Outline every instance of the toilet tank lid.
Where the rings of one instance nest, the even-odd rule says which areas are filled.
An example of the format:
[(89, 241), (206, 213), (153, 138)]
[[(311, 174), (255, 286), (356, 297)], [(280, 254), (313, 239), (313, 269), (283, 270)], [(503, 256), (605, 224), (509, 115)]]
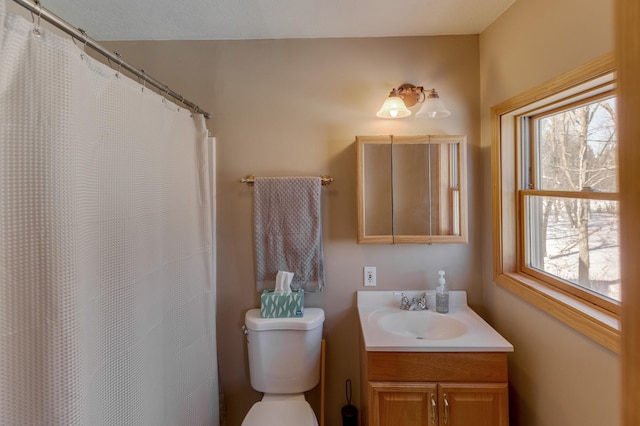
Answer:
[(281, 318), (261, 318), (260, 309), (252, 309), (248, 311), (245, 316), (245, 324), (247, 328), (258, 331), (267, 330), (310, 330), (321, 326), (325, 318), (323, 309), (319, 308), (304, 308), (303, 317)]

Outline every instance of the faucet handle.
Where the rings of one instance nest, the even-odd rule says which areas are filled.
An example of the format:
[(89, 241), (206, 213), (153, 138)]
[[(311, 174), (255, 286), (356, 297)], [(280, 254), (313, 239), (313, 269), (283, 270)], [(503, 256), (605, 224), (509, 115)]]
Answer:
[(408, 297), (407, 296), (404, 292), (394, 292), (394, 295), (400, 295), (400, 309), (405, 310), (409, 310), (411, 304)]
[(400, 309), (406, 310), (410, 309), (411, 303), (407, 295), (403, 292), (401, 295)]
[(419, 299), (417, 301), (418, 306), (420, 309), (421, 310), (426, 310), (428, 309), (427, 302), (427, 298), (426, 293), (423, 293)]

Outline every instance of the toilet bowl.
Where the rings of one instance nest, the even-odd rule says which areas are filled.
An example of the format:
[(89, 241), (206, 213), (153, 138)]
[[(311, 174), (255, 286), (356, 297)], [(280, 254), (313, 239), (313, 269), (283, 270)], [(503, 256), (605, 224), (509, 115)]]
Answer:
[(314, 412), (310, 404), (305, 400), (304, 393), (297, 395), (266, 395), (263, 399), (252, 406), (242, 423), (242, 426), (318, 426), (318, 422)]
[(305, 308), (303, 317), (289, 318), (261, 318), (259, 309), (249, 310), (245, 316), (245, 333), (247, 337), (247, 344), (251, 384), (254, 389), (265, 394), (261, 400), (253, 405), (242, 422), (242, 426), (318, 426), (318, 421), (312, 408), (305, 399), (304, 392), (313, 389), (320, 381), (320, 359), (324, 311), (319, 308)]

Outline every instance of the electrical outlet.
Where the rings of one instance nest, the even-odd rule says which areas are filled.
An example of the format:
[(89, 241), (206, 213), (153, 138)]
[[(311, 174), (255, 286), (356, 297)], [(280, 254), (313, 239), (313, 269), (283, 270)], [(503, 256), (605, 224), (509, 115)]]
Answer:
[(364, 286), (376, 286), (376, 267), (366, 266), (364, 268)]

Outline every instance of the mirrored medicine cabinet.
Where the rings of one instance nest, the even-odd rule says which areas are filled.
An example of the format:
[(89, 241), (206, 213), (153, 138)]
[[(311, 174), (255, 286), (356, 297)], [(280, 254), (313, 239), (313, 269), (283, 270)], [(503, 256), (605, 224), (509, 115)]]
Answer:
[(357, 243), (362, 244), (395, 244), (402, 243), (423, 244), (446, 243), (468, 243), (466, 160), (466, 136), (455, 136), (425, 135), (421, 136), (356, 136), (357, 160)]

